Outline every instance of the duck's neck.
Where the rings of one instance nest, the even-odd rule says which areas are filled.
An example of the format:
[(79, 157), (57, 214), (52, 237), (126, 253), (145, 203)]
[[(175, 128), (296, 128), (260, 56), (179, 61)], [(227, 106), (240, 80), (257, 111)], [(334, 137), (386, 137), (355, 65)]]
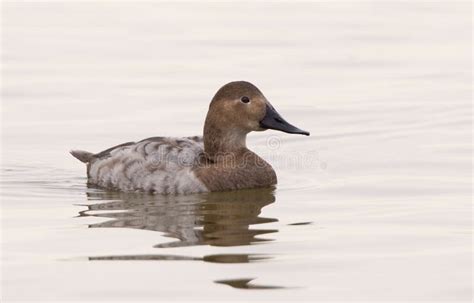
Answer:
[(204, 129), (204, 148), (207, 158), (212, 161), (215, 162), (228, 157), (234, 157), (239, 155), (247, 150), (246, 141), (247, 132), (233, 129), (224, 129), (217, 127), (212, 123), (206, 123)]

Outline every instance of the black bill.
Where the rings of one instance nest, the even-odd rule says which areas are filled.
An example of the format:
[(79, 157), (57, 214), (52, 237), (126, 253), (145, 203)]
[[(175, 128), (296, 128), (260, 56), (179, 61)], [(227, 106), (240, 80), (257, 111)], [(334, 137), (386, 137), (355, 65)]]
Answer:
[(300, 134), (309, 136), (311, 134), (308, 132), (300, 129), (292, 125), (285, 120), (280, 115), (271, 105), (267, 104), (266, 107), (266, 113), (264, 117), (260, 122), (260, 127), (267, 129), (272, 129), (282, 131), (287, 133), (296, 134)]

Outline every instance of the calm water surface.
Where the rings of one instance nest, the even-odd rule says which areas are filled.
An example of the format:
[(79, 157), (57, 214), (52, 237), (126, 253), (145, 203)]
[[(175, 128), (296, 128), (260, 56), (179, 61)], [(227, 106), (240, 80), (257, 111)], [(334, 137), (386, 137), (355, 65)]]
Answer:
[[(2, 257), (2, 300), (164, 301), (171, 300), (223, 301), (370, 300), (384, 301), (425, 300), (470, 301), (472, 296), (471, 137), (471, 3), (362, 2), (338, 4), (328, 2), (247, 4), (129, 2), (114, 3), (96, 2), (68, 2), (4, 3), (2, 21), (3, 55), (2, 128)], [(278, 188), (182, 196), (156, 196), (107, 192), (86, 186), (85, 167), (67, 153), (73, 147), (97, 152), (116, 144), (158, 135), (185, 136), (200, 134), (208, 104), (215, 91), (226, 82), (243, 79), (254, 82), (286, 119), (311, 133), (312, 137), (294, 136), (270, 131), (250, 135), (248, 145), (275, 166), (279, 179)]]

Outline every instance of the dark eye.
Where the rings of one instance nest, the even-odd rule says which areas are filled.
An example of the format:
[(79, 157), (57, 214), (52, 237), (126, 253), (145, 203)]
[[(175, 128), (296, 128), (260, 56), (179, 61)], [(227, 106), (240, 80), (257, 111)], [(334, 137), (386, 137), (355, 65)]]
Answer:
[(250, 101), (250, 100), (247, 96), (243, 96), (241, 99), (241, 101), (245, 103), (249, 103)]

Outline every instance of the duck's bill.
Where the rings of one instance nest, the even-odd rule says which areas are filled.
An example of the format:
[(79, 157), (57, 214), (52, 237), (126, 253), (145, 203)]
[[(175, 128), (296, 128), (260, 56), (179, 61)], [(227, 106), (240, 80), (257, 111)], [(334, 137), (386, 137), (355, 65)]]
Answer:
[(311, 134), (308, 132), (300, 129), (294, 126), (281, 117), (280, 115), (271, 105), (267, 104), (266, 107), (266, 113), (264, 118), (260, 122), (260, 126), (265, 129), (272, 129), (281, 131), (292, 134), (300, 134), (309, 136)]

